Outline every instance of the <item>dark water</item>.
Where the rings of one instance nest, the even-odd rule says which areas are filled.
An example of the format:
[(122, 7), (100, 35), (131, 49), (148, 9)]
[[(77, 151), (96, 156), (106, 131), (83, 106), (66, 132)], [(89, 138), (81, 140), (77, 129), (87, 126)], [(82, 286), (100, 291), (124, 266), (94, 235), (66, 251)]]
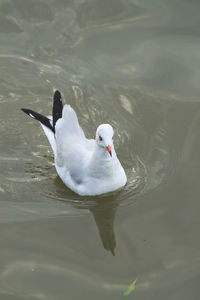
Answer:
[[(178, 0), (134, 0), (71, 0), (67, 1), (43, 0), (0, 0), (0, 212), (0, 299), (6, 300), (67, 299), (120, 299), (130, 283), (137, 278), (136, 290), (128, 297), (134, 299), (174, 299), (179, 300), (198, 299), (200, 292), (200, 241), (199, 237), (200, 215), (200, 47), (200, 1)], [(88, 137), (93, 137), (97, 126), (104, 121), (114, 126), (116, 150), (128, 176), (127, 186), (120, 192), (101, 197), (87, 198), (78, 196), (65, 187), (57, 176), (53, 163), (53, 154), (42, 130), (36, 122), (22, 114), (20, 107), (27, 107), (48, 115), (51, 110), (51, 97), (55, 88), (61, 91), (66, 103), (70, 103), (77, 112), (81, 124)]]

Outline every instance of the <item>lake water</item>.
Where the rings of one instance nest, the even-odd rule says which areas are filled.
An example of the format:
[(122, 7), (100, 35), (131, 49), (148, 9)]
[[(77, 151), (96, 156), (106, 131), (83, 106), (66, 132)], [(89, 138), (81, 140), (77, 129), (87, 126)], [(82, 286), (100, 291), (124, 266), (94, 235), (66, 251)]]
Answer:
[[(137, 279), (135, 290), (129, 295), (130, 299), (166, 300), (171, 299), (181, 300), (198, 299), (200, 294), (199, 282), (200, 278), (200, 123), (200, 1), (196, 0), (59, 0), (0, 0), (0, 212), (0, 300), (30, 299), (63, 300), (92, 299), (117, 300), (123, 298), (123, 293), (133, 280)], [(39, 124), (21, 112), (20, 107), (30, 108), (46, 115), (51, 112), (53, 89), (60, 89), (65, 103), (69, 103), (76, 111), (87, 137), (94, 137), (97, 126), (101, 123), (110, 123), (115, 131), (115, 148), (128, 177), (128, 182), (125, 188), (118, 192), (100, 197), (80, 197), (64, 186), (55, 171), (52, 151)]]

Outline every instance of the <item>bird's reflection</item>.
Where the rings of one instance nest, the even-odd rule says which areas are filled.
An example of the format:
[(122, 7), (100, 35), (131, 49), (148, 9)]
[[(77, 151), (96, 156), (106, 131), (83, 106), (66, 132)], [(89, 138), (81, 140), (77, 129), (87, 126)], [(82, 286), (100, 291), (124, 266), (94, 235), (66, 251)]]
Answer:
[(64, 193), (66, 197), (66, 188), (58, 177), (56, 177), (55, 182), (56, 185), (59, 190), (59, 194), (61, 194), (63, 201), (69, 202), (74, 207), (78, 209), (85, 209), (89, 210), (92, 214), (96, 223), (101, 240), (104, 248), (109, 251), (115, 256), (116, 241), (114, 229), (114, 223), (116, 211), (119, 204), (119, 200), (118, 200), (120, 192), (116, 192), (105, 196), (91, 197), (80, 197), (76, 195), (72, 192), (70, 193), (68, 189), (68, 191), (71, 197), (70, 201), (63, 199)]
[(92, 213), (94, 217), (94, 219), (97, 225), (101, 240), (103, 245), (106, 250), (111, 251), (112, 254), (115, 255), (116, 242), (114, 228), (114, 222), (116, 211), (118, 205), (115, 196), (113, 200), (112, 197), (107, 204), (103, 201), (99, 200), (99, 201), (100, 202), (96, 201), (96, 205), (92, 208), (89, 209)]

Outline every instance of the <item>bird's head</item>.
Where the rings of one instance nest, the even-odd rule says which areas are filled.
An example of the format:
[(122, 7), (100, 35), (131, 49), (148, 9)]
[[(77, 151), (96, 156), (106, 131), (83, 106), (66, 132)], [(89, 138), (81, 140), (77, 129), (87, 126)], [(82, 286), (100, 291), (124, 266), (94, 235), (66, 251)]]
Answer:
[(114, 132), (112, 126), (108, 124), (102, 124), (97, 128), (96, 135), (96, 141), (99, 147), (103, 148), (106, 149), (112, 158), (112, 152), (114, 151), (113, 138)]

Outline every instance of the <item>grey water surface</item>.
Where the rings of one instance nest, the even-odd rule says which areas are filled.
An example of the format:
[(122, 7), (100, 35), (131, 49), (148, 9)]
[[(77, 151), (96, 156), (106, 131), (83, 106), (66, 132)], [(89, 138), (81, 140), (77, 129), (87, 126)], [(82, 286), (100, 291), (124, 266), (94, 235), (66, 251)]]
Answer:
[[(33, 300), (122, 299), (124, 290), (137, 278), (135, 290), (129, 295), (129, 299), (174, 299), (178, 300), (199, 299), (200, 295), (200, 92), (200, 1), (189, 0), (16, 0), (0, 0), (0, 239), (0, 300)], [(52, 97), (54, 89), (60, 89), (65, 103), (69, 103), (76, 111), (87, 137), (94, 137), (97, 126), (101, 123), (110, 123), (115, 131), (115, 148), (128, 177), (127, 187), (118, 192), (97, 197), (80, 197), (64, 186), (55, 171), (52, 151), (39, 124), (21, 112), (20, 107), (30, 108), (46, 115), (51, 113)]]

